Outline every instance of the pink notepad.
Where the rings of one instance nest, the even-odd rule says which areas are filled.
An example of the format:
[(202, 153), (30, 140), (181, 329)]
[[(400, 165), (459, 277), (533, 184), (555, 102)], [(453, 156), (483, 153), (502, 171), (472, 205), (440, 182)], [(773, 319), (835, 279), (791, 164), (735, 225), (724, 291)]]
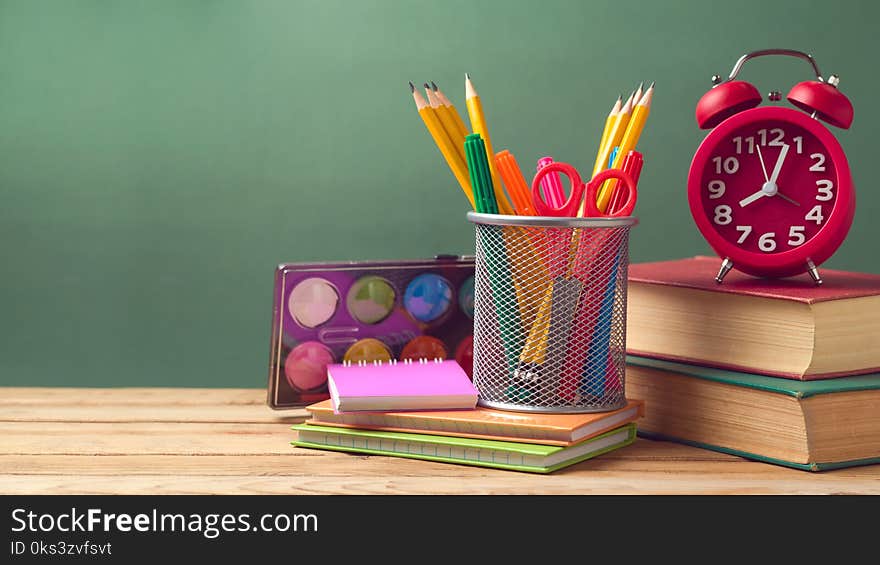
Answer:
[(477, 401), (477, 392), (467, 375), (455, 360), (437, 361), (391, 362), (382, 364), (352, 365), (332, 364), (327, 367), (328, 385), (334, 412), (361, 411), (474, 409)]

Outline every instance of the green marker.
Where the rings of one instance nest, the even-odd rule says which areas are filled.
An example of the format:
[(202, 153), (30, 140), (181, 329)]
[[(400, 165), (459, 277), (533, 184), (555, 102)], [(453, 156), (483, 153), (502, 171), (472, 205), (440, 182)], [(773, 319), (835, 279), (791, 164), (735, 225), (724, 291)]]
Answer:
[(482, 183), (479, 171), (479, 164), (474, 141), (472, 138), (475, 136), (479, 139), (479, 135), (468, 135), (465, 141), (464, 146), (468, 170), (472, 187), (476, 211), (479, 213), (486, 213), (485, 204), (482, 189)]
[[(507, 255), (504, 250), (499, 251), (490, 246), (487, 240), (488, 229), (502, 230), (502, 227), (484, 227), (479, 228), (481, 244), (483, 248), (483, 255), (487, 268), (492, 295), (508, 365), (508, 372), (511, 377), (517, 366), (520, 353), (517, 349), (517, 338), (522, 332), (518, 309), (505, 304), (505, 300), (515, 300), (513, 281)], [(465, 150), (468, 168), (472, 183), (477, 211), (481, 213), (498, 214), (497, 202), (495, 196), (484, 142), (479, 134), (471, 134), (465, 138)]]

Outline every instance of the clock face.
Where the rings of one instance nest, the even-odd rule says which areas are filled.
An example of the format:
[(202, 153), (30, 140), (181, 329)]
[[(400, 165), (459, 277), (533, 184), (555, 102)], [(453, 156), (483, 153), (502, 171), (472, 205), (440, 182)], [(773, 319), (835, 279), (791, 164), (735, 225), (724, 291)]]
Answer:
[(838, 172), (830, 150), (817, 136), (798, 124), (776, 119), (749, 122), (724, 132), (710, 148), (699, 175), (700, 197), (703, 212), (713, 230), (730, 245), (743, 251), (769, 255), (782, 253), (799, 248), (815, 237), (827, 224), (836, 203)]

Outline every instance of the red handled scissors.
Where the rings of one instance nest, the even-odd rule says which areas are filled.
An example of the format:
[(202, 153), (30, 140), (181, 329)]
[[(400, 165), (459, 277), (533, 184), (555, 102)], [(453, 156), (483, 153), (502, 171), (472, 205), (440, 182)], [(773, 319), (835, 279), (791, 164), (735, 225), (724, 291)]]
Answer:
[[(630, 175), (620, 169), (607, 169), (599, 173), (587, 183), (583, 182), (577, 170), (567, 163), (555, 162), (545, 166), (537, 172), (532, 184), (532, 198), (535, 209), (540, 216), (577, 217), (582, 200), (584, 204), (584, 215), (588, 217), (623, 217), (632, 215), (637, 199), (636, 183), (632, 179)], [(543, 196), (541, 182), (544, 177), (552, 173), (561, 173), (567, 176), (571, 184), (571, 190), (568, 199), (559, 207), (555, 207), (547, 203)], [(627, 190), (627, 198), (623, 205), (611, 212), (601, 212), (597, 206), (597, 194), (604, 182), (610, 179), (617, 179)]]

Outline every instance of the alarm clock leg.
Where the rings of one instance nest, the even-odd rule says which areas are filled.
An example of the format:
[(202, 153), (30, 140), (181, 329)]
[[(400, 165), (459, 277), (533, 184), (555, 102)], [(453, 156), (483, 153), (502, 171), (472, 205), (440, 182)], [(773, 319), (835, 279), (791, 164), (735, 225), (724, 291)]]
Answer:
[(807, 262), (808, 271), (811, 277), (817, 286), (822, 285), (823, 282), (816, 266), (811, 259), (808, 259)]
[(720, 269), (714, 280), (716, 283), (721, 284), (724, 278), (729, 272), (733, 268), (733, 263), (730, 259), (726, 257), (723, 261), (721, 265)]

